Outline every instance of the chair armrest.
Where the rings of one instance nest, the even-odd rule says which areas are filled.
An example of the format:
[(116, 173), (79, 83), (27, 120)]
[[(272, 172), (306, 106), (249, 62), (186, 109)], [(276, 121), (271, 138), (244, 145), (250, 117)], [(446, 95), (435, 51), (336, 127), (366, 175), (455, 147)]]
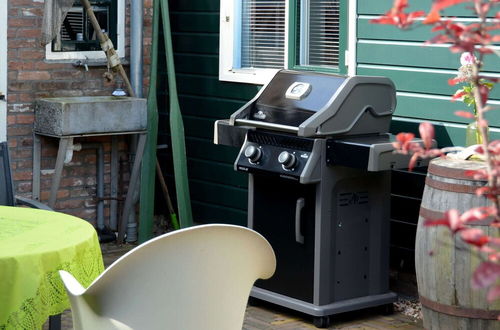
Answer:
[(38, 209), (53, 211), (53, 209), (46, 205), (40, 202), (26, 198), (18, 196), (15, 196), (16, 202), (16, 204), (21, 205), (23, 205)]

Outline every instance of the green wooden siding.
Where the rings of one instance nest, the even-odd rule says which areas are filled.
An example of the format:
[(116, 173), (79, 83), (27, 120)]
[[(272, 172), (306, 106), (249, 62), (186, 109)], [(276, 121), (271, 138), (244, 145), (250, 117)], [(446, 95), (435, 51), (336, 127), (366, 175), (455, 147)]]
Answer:
[[(393, 26), (372, 24), (371, 20), (386, 12), (393, 5), (393, 0), (357, 0), (358, 13), (357, 24), (357, 74), (389, 77), (395, 83), (397, 91), (397, 106), (391, 128), (391, 132), (410, 131), (418, 133), (418, 124), (425, 120), (436, 122), (436, 138), (441, 146), (464, 145), (465, 139), (465, 126), (469, 121), (454, 115), (455, 111), (468, 109), (461, 101), (451, 102), (451, 97), (459, 87), (448, 85), (447, 80), (457, 75), (460, 54), (451, 54), (447, 47), (442, 45), (426, 45), (425, 41), (434, 36), (430, 26), (422, 26), (406, 31), (402, 31)], [(393, 268), (409, 271), (414, 271), (414, 251), (416, 227), (421, 197), (424, 185), (425, 173), (413, 173), (402, 171), (393, 171), (392, 177), (391, 218), (391, 264)], [(466, 22), (471, 16), (465, 4), (447, 9), (445, 14), (456, 17), (458, 21)], [(500, 57), (488, 56), (484, 69), (488, 75), (498, 76), (500, 68)], [(490, 133), (493, 138), (500, 138), (500, 112), (491, 111), (487, 116), (493, 128)], [(429, 10), (432, 0), (410, 0), (410, 10)], [(491, 92), (492, 105), (500, 106), (500, 87)]]
[[(358, 14), (363, 15), (379, 15), (384, 13), (388, 11), (392, 6), (394, 2), (393, 0), (358, 0), (357, 4), (358, 8)], [(471, 4), (462, 4), (460, 5), (454, 6), (446, 9), (444, 12), (445, 15), (453, 16), (457, 16), (470, 17), (472, 12), (466, 8)], [(413, 11), (422, 10), (427, 11), (431, 8), (432, 0), (410, 0), (408, 10)]]
[[(465, 126), (469, 121), (454, 115), (455, 111), (468, 109), (461, 101), (451, 102), (451, 97), (459, 87), (448, 85), (447, 80), (457, 74), (460, 55), (451, 53), (445, 45), (426, 45), (425, 41), (431, 38), (434, 34), (429, 26), (420, 26), (407, 31), (402, 31), (393, 26), (373, 24), (369, 21), (386, 12), (392, 6), (393, 0), (358, 0), (357, 39), (357, 74), (388, 76), (393, 80), (398, 91), (397, 104), (393, 126), (394, 134), (404, 128), (415, 131), (419, 121), (426, 120), (445, 123), (453, 126), (441, 131), (438, 142), (441, 145), (464, 145)], [(484, 70), (487, 75), (498, 76), (500, 72), (500, 58), (496, 56), (487, 56)], [(471, 15), (465, 4), (447, 9), (444, 14), (456, 17), (460, 21), (467, 21)], [(492, 128), (492, 137), (500, 138), (500, 112), (491, 111), (487, 117)], [(429, 10), (432, 0), (412, 0), (410, 4), (410, 10)], [(500, 87), (491, 92), (491, 105), (500, 106)]]
[[(227, 118), (256, 94), (259, 86), (218, 81), (219, 41), (219, 0), (170, 0), (174, 53), (180, 105), (184, 120), (190, 184), (194, 221), (204, 223), (222, 222), (245, 225), (247, 213), (247, 175), (233, 170), (233, 165), (238, 149), (213, 144), (213, 125), (215, 120)], [(463, 144), (465, 121), (453, 115), (454, 111), (466, 108), (460, 102), (450, 103), (450, 96), (457, 88), (447, 85), (447, 80), (455, 75), (459, 64), (459, 55), (449, 53), (445, 47), (427, 47), (422, 44), (432, 35), (429, 26), (403, 32), (391, 26), (371, 25), (369, 20), (387, 11), (394, 0), (358, 0), (357, 51), (357, 74), (389, 76), (395, 83), (398, 90), (398, 108), (390, 131), (415, 131), (418, 124), (423, 120), (431, 120), (443, 122), (435, 128), (440, 145)], [(393, 173), (391, 224), (391, 264), (412, 271), (415, 227), (418, 216), (418, 206), (425, 175), (402, 172)], [(160, 128), (159, 143), (169, 145), (168, 116), (165, 73), (163, 69), (159, 91)], [(168, 150), (162, 149), (158, 154), (169, 185), (173, 190), (171, 162)], [(411, 0), (412, 10), (427, 9), (432, 0)], [(486, 67), (490, 74), (499, 74), (500, 62), (498, 58), (488, 62)], [(469, 13), (463, 8), (449, 10), (448, 14), (467, 19)], [(492, 113), (490, 119), (495, 126), (500, 128), (500, 115)], [(493, 99), (500, 105), (500, 90), (491, 93)], [(158, 207), (164, 207), (162, 202), (157, 192)], [(492, 136), (500, 138), (498, 131), (493, 130)]]
[[(219, 0), (194, 0), (190, 1), (170, 0), (173, 45), (179, 100), (185, 127), (188, 170), (194, 221), (201, 223), (212, 223), (216, 222), (246, 225), (247, 193), (247, 175), (234, 171), (233, 164), (239, 149), (213, 144), (213, 128), (215, 120), (227, 118), (257, 93), (258, 86), (224, 82), (218, 81), (219, 41)], [(164, 67), (159, 92), (160, 129), (159, 144), (169, 144), (168, 115), (168, 98)], [(159, 151), (159, 158), (168, 181), (172, 188), (172, 171), (169, 149)], [(163, 206), (160, 201), (159, 207)]]

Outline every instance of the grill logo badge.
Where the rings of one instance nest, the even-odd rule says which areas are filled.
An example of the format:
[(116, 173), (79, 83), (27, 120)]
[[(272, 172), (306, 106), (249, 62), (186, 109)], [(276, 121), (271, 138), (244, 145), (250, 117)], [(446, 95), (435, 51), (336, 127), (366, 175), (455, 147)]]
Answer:
[(368, 203), (368, 192), (364, 191), (365, 192), (358, 192), (340, 193), (339, 196), (338, 203), (339, 201), (339, 206), (343, 207), (344, 206), (359, 205)]
[(262, 120), (266, 119), (266, 114), (261, 110), (260, 110), (254, 114), (253, 115), (254, 118), (257, 119)]

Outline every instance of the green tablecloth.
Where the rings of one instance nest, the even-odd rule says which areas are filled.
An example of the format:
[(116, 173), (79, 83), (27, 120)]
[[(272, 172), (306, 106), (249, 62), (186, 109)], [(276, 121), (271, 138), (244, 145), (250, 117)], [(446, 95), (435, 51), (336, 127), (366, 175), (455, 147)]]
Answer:
[(62, 282), (59, 277), (58, 270), (65, 270), (73, 274), (84, 286), (88, 286), (104, 269), (100, 248), (97, 236), (93, 226), (86, 221), (66, 214), (28, 208), (0, 206), (0, 329), (39, 329), (49, 316), (59, 314), (69, 307), (69, 302)]

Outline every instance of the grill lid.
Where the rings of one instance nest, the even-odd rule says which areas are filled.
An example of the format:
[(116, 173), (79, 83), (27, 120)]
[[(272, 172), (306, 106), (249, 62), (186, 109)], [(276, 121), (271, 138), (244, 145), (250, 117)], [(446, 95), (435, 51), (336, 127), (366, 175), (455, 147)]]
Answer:
[(273, 78), (255, 97), (231, 116), (230, 125), (247, 125), (269, 129), (296, 133), (297, 135), (309, 137), (314, 136), (347, 135), (377, 133), (387, 132), (396, 102), (394, 85), (388, 78), (380, 77), (356, 76), (346, 76), (308, 72), (300, 72), (281, 70)]

